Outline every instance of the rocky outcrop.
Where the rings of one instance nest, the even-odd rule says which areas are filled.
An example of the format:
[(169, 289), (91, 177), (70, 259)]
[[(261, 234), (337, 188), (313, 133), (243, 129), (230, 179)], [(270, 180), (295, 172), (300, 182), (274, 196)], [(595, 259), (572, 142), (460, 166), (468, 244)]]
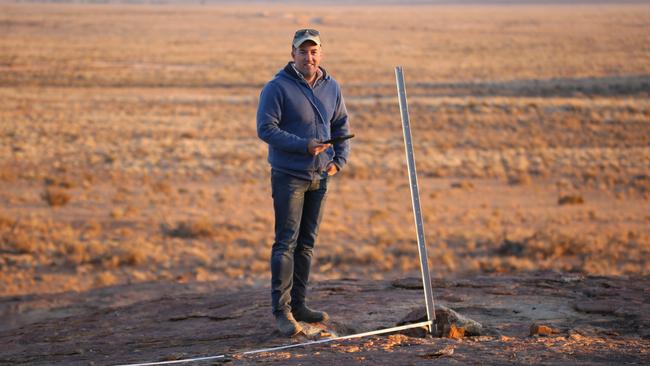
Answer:
[(300, 364), (321, 365), (363, 363), (377, 365), (408, 364), (429, 364), (433, 358), (453, 358), (454, 363), (529, 363), (550, 363), (564, 365), (580, 363), (649, 363), (650, 341), (648, 336), (650, 305), (647, 289), (650, 284), (649, 277), (623, 278), (586, 277), (550, 272), (502, 276), (483, 276), (433, 280), (438, 334), (428, 335), (421, 329), (251, 354), (243, 352), (375, 330), (426, 319), (422, 289), (415, 278), (386, 282), (346, 279), (315, 283), (309, 295), (310, 306), (328, 311), (332, 318), (329, 322), (307, 327), (307, 334), (285, 339), (275, 329), (269, 306), (268, 289), (251, 287), (223, 290), (223, 284), (190, 283), (186, 284), (155, 283), (109, 287), (87, 292), (5, 298), (0, 300), (0, 364), (26, 364), (107, 365), (170, 360), (224, 354), (220, 361), (236, 360), (238, 364), (258, 363), (283, 365)]

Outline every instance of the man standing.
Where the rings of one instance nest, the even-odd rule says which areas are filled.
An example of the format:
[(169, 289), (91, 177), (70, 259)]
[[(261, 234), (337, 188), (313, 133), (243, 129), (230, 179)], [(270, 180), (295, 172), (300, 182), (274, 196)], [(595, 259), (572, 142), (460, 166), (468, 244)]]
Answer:
[(320, 33), (313, 29), (302, 29), (295, 33), (292, 44), (292, 60), (262, 89), (257, 114), (257, 132), (259, 137), (269, 145), (268, 160), (271, 166), (271, 179), (273, 203), (275, 215), (275, 238), (271, 254), (271, 264), (272, 308), (279, 331), (285, 336), (292, 336), (303, 330), (297, 320), (312, 323), (328, 320), (327, 312), (311, 310), (305, 302), (308, 281), (313, 250), (323, 212), (329, 177), (335, 175), (346, 164), (349, 153), (349, 142), (345, 141), (332, 144), (320, 143), (331, 138), (349, 134), (348, 116), (339, 85), (320, 65), (322, 54)]

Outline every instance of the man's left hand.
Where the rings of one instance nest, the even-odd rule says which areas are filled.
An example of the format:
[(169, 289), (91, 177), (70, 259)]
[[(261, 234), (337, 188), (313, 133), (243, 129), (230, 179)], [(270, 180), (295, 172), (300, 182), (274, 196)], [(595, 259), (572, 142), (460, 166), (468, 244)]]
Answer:
[(327, 167), (327, 172), (328, 176), (332, 176), (336, 174), (338, 171), (338, 167), (333, 163), (329, 163)]

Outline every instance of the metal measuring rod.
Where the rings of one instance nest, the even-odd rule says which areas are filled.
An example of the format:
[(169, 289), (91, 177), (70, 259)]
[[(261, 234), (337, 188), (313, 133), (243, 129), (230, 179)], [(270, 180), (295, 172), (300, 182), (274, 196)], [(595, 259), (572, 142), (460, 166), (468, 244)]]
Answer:
[(427, 258), (427, 253), (419, 194), (411, 131), (403, 71), (401, 66), (397, 66), (395, 69), (397, 88), (402, 124), (407, 164), (408, 168), (410, 188), (415, 223), (417, 234), (418, 249), (426, 306), (428, 319), (430, 323), (428, 329), (430, 333), (437, 334), (437, 329), (435, 321), (435, 313), (434, 300), (431, 285), (431, 281)]

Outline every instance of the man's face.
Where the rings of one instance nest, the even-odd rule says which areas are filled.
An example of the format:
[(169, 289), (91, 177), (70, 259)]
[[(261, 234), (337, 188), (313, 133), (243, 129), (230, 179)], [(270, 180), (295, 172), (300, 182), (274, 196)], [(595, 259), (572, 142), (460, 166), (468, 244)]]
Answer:
[(319, 67), (322, 56), (321, 47), (310, 41), (306, 41), (298, 47), (292, 50), (292, 57), (296, 67), (303, 75), (307, 79), (309, 79), (316, 75)]

